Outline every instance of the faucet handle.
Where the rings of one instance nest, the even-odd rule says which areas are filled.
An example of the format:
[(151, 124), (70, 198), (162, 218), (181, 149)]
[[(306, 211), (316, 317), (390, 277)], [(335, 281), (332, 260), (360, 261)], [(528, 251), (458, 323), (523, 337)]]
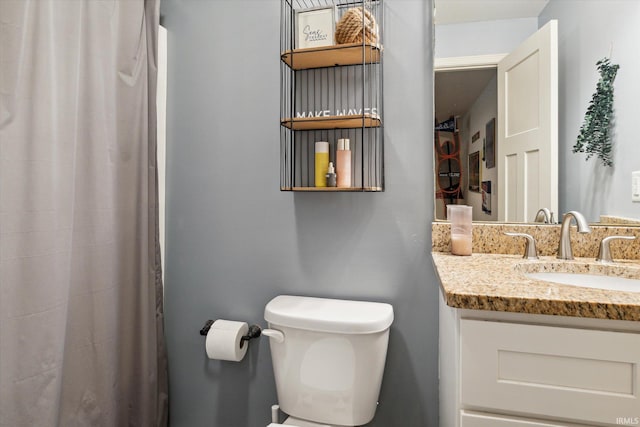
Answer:
[(525, 251), (523, 257), (525, 259), (534, 260), (538, 259), (537, 251), (536, 246), (535, 239), (530, 235), (526, 233), (521, 233), (505, 232), (504, 234), (509, 236), (518, 237), (526, 237)]
[(613, 240), (633, 240), (637, 237), (633, 236), (621, 236), (613, 235), (615, 236), (610, 236), (603, 238), (601, 242), (599, 248), (599, 252), (596, 261), (605, 263), (609, 263), (613, 262), (610, 249), (610, 242)]

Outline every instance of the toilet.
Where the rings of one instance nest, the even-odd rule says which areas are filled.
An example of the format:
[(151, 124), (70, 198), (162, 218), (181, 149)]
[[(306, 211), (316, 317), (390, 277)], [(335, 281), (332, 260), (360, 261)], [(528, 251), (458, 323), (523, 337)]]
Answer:
[(385, 364), (390, 326), (393, 321), (393, 308), (390, 304), (380, 303), (283, 295), (276, 297), (266, 305), (264, 317), (269, 327), (261, 332), (269, 337), (279, 406), (289, 417), (283, 424), (272, 423), (268, 426), (310, 427), (359, 426), (369, 423), (375, 414)]

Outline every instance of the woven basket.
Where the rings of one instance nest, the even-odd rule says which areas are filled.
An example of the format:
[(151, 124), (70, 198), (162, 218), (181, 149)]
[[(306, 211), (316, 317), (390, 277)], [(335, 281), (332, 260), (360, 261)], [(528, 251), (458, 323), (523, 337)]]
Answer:
[(378, 28), (373, 14), (363, 7), (348, 9), (341, 18), (336, 27), (335, 39), (337, 44), (356, 43), (364, 43), (376, 44), (378, 37)]

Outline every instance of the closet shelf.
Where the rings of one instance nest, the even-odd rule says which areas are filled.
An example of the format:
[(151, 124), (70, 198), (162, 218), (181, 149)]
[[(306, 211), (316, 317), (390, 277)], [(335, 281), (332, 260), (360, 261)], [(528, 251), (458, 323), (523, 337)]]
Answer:
[(317, 130), (340, 129), (371, 128), (381, 127), (381, 121), (379, 117), (369, 114), (363, 115), (326, 116), (307, 118), (286, 118), (281, 121), (281, 125), (292, 130)]
[(281, 60), (294, 70), (300, 70), (338, 66), (370, 64), (379, 63), (380, 59), (381, 46), (374, 44), (350, 43), (337, 45), (310, 48), (287, 50), (281, 54)]

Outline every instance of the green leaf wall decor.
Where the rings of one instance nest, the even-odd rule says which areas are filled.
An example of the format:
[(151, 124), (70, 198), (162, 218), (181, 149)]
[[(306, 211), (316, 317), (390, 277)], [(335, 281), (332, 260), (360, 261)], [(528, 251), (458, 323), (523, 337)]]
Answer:
[(614, 91), (613, 84), (616, 77), (619, 65), (611, 64), (609, 58), (605, 58), (595, 63), (600, 74), (600, 78), (597, 84), (596, 91), (593, 95), (585, 115), (584, 121), (580, 129), (576, 144), (573, 147), (573, 153), (587, 153), (586, 160), (590, 159), (594, 154), (601, 160), (604, 166), (613, 166), (611, 136), (611, 129), (613, 114)]

